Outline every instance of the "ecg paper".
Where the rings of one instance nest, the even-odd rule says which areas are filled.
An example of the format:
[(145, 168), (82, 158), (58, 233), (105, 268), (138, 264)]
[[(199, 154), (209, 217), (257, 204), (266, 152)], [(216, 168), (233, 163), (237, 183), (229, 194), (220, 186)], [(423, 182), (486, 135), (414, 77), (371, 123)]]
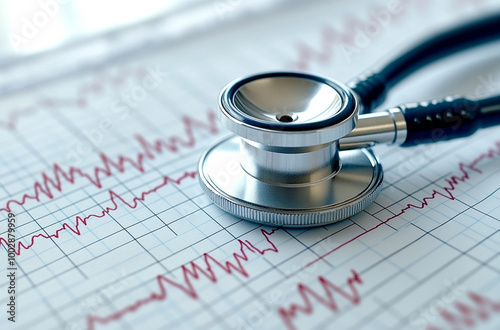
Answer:
[[(500, 140), (498, 127), (482, 131), (469, 138), (413, 148), (375, 147), (385, 169), (384, 188), (374, 204), (354, 217), (332, 225), (311, 229), (288, 229), (262, 226), (230, 216), (211, 203), (203, 194), (197, 179), (197, 163), (205, 148), (230, 134), (217, 122), (217, 96), (223, 85), (240, 76), (270, 70), (307, 70), (347, 81), (408, 44), (444, 25), (491, 10), (495, 1), (399, 1), (399, 11), (375, 25), (377, 12), (388, 8), (388, 2), (305, 2), (205, 32), (149, 52), (7, 96), (0, 101), (0, 189), (2, 265), (7, 269), (8, 213), (16, 215), (15, 259), (17, 267), (15, 324), (8, 320), (9, 314), (2, 311), (0, 329), (312, 329), (500, 329)], [(445, 60), (414, 76), (393, 92), (386, 105), (463, 93), (474, 97), (500, 92), (499, 43)], [(0, 277), (1, 303), (7, 312), (9, 277)]]

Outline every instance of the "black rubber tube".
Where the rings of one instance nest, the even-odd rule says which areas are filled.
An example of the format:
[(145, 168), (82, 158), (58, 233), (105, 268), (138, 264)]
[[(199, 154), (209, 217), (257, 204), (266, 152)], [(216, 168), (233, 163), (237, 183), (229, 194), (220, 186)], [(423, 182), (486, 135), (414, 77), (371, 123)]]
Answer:
[(462, 97), (456, 98), (449, 97), (445, 99), (428, 102), (413, 103), (399, 106), (405, 118), (407, 126), (407, 139), (401, 146), (411, 146), (454, 139), (469, 136), (479, 129), (493, 126), (500, 125), (500, 96), (476, 100)]
[(500, 94), (495, 96), (484, 99), (478, 100), (478, 106), (480, 110), (480, 115), (481, 127), (483, 128), (500, 125)]
[(495, 40), (500, 40), (500, 12), (474, 20), (437, 34), (421, 42), (398, 57), (392, 60), (379, 71), (369, 75), (360, 77), (349, 85), (359, 97), (364, 107), (364, 113), (370, 112), (385, 99), (386, 94), (389, 89), (414, 72), (422, 67), (439, 59), (469, 48)]

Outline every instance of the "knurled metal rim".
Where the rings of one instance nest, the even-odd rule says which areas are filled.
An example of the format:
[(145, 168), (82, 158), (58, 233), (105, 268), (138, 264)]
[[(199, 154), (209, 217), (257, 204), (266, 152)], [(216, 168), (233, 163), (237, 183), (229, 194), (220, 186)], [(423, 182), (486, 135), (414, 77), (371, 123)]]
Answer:
[(356, 151), (365, 153), (366, 156), (374, 161), (374, 178), (371, 184), (362, 191), (354, 198), (335, 205), (329, 205), (324, 207), (311, 209), (282, 210), (256, 205), (227, 195), (211, 184), (211, 180), (207, 180), (203, 168), (204, 161), (211, 150), (210, 148), (202, 157), (199, 164), (199, 179), (202, 189), (212, 202), (221, 208), (234, 216), (255, 222), (267, 225), (289, 227), (310, 227), (328, 225), (348, 218), (360, 212), (372, 203), (381, 191), (383, 179), (383, 171), (379, 160), (371, 150), (367, 149), (360, 149)]
[(347, 205), (343, 208), (335, 210), (312, 211), (309, 213), (290, 213), (261, 209), (256, 209), (249, 206), (242, 206), (215, 193), (205, 185), (200, 177), (201, 186), (203, 190), (214, 204), (233, 215), (251, 221), (267, 225), (289, 227), (311, 227), (327, 225), (344, 220), (360, 212), (370, 205), (377, 197), (381, 189), (381, 185), (375, 187), (375, 190), (371, 191), (365, 198), (354, 204)]

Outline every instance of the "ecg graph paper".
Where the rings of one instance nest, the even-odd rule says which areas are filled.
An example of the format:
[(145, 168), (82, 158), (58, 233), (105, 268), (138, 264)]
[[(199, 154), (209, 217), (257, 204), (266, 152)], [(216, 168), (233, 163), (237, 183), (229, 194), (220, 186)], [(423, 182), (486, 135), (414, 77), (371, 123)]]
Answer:
[[(7, 268), (6, 237), (8, 210), (16, 215), (17, 308), (16, 323), (7, 321), (8, 313), (2, 312), (0, 329), (253, 329), (326, 329), (498, 329), (500, 324), (500, 141), (498, 128), (482, 131), (470, 138), (417, 148), (375, 147), (385, 169), (385, 186), (374, 204), (360, 214), (337, 224), (313, 229), (287, 229), (262, 226), (230, 216), (211, 203), (201, 191), (196, 175), (198, 158), (208, 146), (229, 134), (216, 120), (216, 98), (222, 85), (239, 76), (269, 70), (305, 70), (331, 75), (344, 82), (374, 64), (379, 58), (441, 25), (491, 9), (491, 3), (470, 1), (400, 2), (401, 11), (356, 49), (350, 48), (358, 31), (374, 20), (372, 12), (386, 8), (387, 4), (316, 2), (291, 7), (186, 39), (182, 42), (7, 97), (1, 99), (1, 153), (0, 180), (2, 264)], [(422, 72), (397, 89), (386, 104), (427, 99), (459, 92), (477, 96), (500, 91), (498, 44), (452, 58)], [(0, 277), (2, 304), (6, 310), (8, 277)]]

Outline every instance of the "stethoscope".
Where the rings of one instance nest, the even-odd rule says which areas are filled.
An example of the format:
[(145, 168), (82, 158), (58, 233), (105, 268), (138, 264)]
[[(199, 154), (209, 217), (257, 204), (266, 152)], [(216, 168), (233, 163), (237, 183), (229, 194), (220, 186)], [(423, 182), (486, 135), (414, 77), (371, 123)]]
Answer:
[(219, 98), (220, 120), (235, 135), (218, 143), (205, 152), (199, 163), (199, 176), (203, 190), (215, 204), (235, 216), (264, 224), (293, 227), (321, 226), (345, 219), (361, 211), (373, 202), (381, 190), (383, 179), (382, 166), (370, 147), (379, 143), (409, 146), (467, 136), (482, 128), (500, 124), (500, 95), (484, 99), (472, 99), (460, 97), (449, 97), (439, 100), (402, 105), (383, 112), (369, 113), (382, 101), (390, 88), (413, 72), (430, 62), (456, 52), (500, 37), (500, 13), (473, 21), (436, 35), (413, 48), (374, 73), (362, 77), (347, 86), (328, 78), (298, 72), (276, 72), (260, 74), (233, 81), (222, 90)]

